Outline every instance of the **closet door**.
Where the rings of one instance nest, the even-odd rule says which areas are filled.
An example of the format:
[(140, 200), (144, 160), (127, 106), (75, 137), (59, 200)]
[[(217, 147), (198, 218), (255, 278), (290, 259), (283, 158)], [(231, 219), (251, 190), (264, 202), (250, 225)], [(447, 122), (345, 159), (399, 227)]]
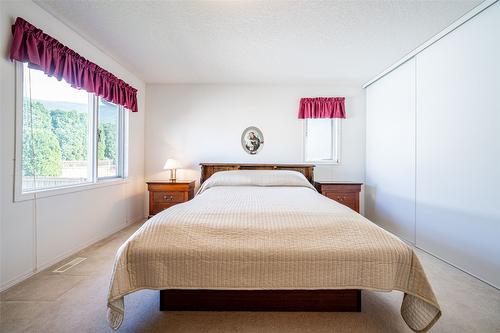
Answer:
[(416, 147), (417, 151), (416, 180), (416, 223), (417, 227), (416, 242), (418, 246), (498, 287), (500, 286), (500, 49), (500, 3), (497, 3), (418, 55), (416, 59), (417, 103)]
[(366, 174), (365, 195), (365, 215), (372, 221), (398, 236), (411, 242), (415, 241), (415, 116), (415, 63), (412, 59), (367, 88)]

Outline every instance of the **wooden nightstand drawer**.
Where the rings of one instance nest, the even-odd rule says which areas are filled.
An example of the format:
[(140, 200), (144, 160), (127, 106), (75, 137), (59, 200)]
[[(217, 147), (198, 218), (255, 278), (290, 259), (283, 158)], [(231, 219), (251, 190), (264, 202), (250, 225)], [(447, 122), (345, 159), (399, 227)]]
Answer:
[(356, 183), (334, 182), (325, 182), (315, 182), (315, 186), (318, 191), (322, 194), (329, 198), (338, 202), (354, 210), (359, 213), (360, 209), (359, 199), (359, 195), (361, 190), (362, 183)]
[(159, 181), (147, 182), (149, 193), (149, 215), (150, 217), (156, 214), (177, 204), (185, 202), (193, 198), (194, 196), (194, 189), (195, 181), (179, 181), (173, 182), (167, 181), (163, 182)]
[(357, 196), (352, 193), (340, 193), (324, 192), (326, 193), (322, 193), (329, 198), (334, 200), (351, 208), (355, 210), (358, 210), (356, 209), (357, 201), (356, 197)]
[(156, 203), (178, 203), (182, 202), (187, 201), (187, 193), (185, 192), (173, 191), (160, 191), (156, 192), (153, 192), (153, 201)]
[(150, 212), (150, 216), (153, 215), (154, 215), (160, 212), (177, 204), (179, 203), (153, 203), (152, 209)]

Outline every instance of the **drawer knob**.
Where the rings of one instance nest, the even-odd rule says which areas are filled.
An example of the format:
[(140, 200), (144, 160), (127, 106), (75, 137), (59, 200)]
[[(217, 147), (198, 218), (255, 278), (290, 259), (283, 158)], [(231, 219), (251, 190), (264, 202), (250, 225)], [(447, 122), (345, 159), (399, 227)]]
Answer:
[(163, 198), (164, 200), (169, 201), (173, 200), (173, 196), (172, 195), (168, 196), (166, 194)]

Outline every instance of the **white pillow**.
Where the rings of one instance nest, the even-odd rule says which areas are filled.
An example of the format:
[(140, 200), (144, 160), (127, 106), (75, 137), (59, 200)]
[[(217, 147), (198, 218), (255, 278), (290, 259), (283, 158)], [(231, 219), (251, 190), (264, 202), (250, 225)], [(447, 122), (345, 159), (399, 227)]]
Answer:
[(235, 170), (233, 171), (226, 171), (216, 172), (203, 183), (198, 192), (199, 194), (210, 188), (218, 186), (260, 186), (264, 187), (279, 186), (284, 187), (288, 186), (295, 187), (307, 187), (316, 190), (301, 172), (286, 170)]

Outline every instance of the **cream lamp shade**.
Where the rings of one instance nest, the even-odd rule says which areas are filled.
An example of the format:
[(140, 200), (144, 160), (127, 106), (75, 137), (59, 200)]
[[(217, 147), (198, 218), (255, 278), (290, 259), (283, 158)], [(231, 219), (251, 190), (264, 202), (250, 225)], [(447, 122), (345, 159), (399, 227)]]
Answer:
[(176, 181), (176, 169), (180, 168), (181, 166), (179, 162), (177, 160), (173, 159), (167, 159), (166, 163), (164, 165), (163, 169), (166, 170), (170, 170), (170, 181)]
[(168, 170), (177, 169), (181, 167), (179, 162), (177, 160), (173, 159), (167, 159), (166, 163), (164, 165), (164, 170)]

